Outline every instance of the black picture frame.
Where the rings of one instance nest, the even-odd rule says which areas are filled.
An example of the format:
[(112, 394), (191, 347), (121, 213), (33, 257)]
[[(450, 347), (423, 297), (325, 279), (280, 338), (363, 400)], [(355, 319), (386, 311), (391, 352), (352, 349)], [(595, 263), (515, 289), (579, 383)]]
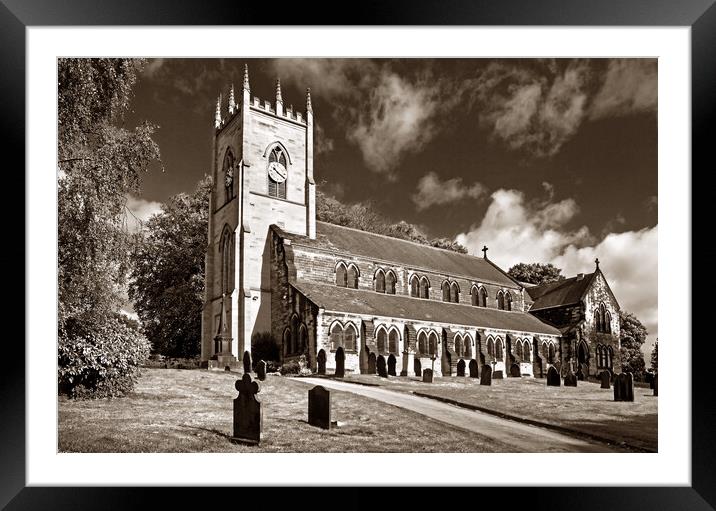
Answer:
[[(0, 84), (2, 140), (7, 152), (15, 153), (24, 168), (25, 156), (25, 29), (30, 26), (141, 25), (253, 25), (276, 24), (276, 17), (267, 16), (267, 10), (280, 11), (280, 19), (299, 25), (344, 25), (348, 19), (353, 25), (452, 25), (559, 26), (682, 26), (691, 28), (692, 76), (692, 179), (714, 169), (712, 152), (716, 134), (716, 16), (715, 0), (549, 0), (538, 2), (528, 0), (454, 1), (434, 0), (368, 1), (349, 10), (334, 3), (245, 2), (237, 0), (219, 0), (209, 3), (193, 0), (62, 0), (0, 0)], [(126, 509), (160, 497), (163, 506), (214, 505), (225, 498), (236, 505), (260, 505), (266, 498), (258, 492), (242, 492), (240, 500), (236, 489), (200, 488), (173, 488), (168, 491), (146, 488), (96, 488), (26, 487), (25, 456), (25, 347), (13, 339), (5, 339), (5, 363), (0, 373), (3, 385), (0, 412), (0, 504), (10, 509)], [(713, 509), (716, 504), (716, 435), (714, 431), (716, 408), (710, 370), (688, 370), (684, 373), (692, 378), (692, 485), (688, 487), (588, 487), (472, 488), (484, 508), (496, 497), (502, 506), (521, 501), (533, 509)], [(707, 338), (697, 343), (694, 324), (684, 326), (684, 338), (672, 342), (691, 343), (694, 360), (713, 360), (713, 342)], [(376, 494), (355, 488), (336, 489), (344, 508), (374, 505)], [(295, 488), (271, 489), (271, 501), (305, 500)], [(421, 492), (404, 491), (395, 496), (404, 507), (421, 506)], [(692, 318), (706, 318), (707, 301), (693, 299)], [(693, 214), (694, 232), (711, 232), (695, 228), (709, 217)], [(711, 247), (702, 254), (715, 255)], [(676, 251), (689, 249), (693, 247), (674, 247)], [(692, 369), (690, 360), (680, 362)], [(244, 469), (237, 460), (237, 471)], [(564, 470), (579, 469), (573, 465)]]

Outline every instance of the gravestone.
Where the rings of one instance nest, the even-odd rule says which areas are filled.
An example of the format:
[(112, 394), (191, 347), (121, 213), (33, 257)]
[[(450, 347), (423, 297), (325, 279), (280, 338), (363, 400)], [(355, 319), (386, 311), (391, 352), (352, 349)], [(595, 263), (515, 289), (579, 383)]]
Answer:
[(559, 374), (555, 367), (550, 366), (547, 373), (547, 386), (561, 386), (561, 379)]
[(492, 377), (492, 368), (488, 365), (483, 365), (480, 378), (480, 385), (485, 385), (489, 386), (491, 385)]
[(610, 372), (606, 370), (600, 374), (601, 384), (601, 389), (609, 389), (610, 387), (610, 381), (611, 379)]
[(257, 379), (263, 382), (266, 378), (266, 362), (262, 360), (259, 360), (256, 367), (256, 371)]
[(415, 359), (414, 357), (414, 372), (416, 376), (420, 376), (422, 373), (422, 369), (420, 360), (416, 357)]
[(460, 377), (464, 377), (465, 375), (465, 367), (466, 365), (464, 360), (462, 359), (461, 358), (457, 365), (457, 376)]
[(504, 379), (504, 375), (502, 370), (497, 370), (492, 373), (492, 379)]
[(376, 357), (374, 353), (370, 353), (368, 357), (368, 374), (376, 374)]
[(335, 376), (341, 378), (345, 377), (345, 354), (343, 348), (339, 347), (336, 352), (335, 357), (336, 367), (335, 372)]
[(577, 378), (576, 374), (569, 370), (564, 379), (564, 386), (567, 387), (577, 387)]
[(478, 376), (478, 365), (476, 361), (475, 360), (471, 360), (469, 364), (469, 376), (472, 378), (477, 378)]
[(633, 402), (634, 400), (634, 396), (633, 377), (631, 373), (621, 373), (614, 379), (614, 401)]
[(244, 373), (248, 374), (249, 373), (251, 372), (251, 356), (249, 352), (245, 351), (243, 355), (243, 365)]
[(316, 386), (308, 391), (308, 421), (310, 425), (325, 429), (331, 429), (331, 411), (330, 392), (321, 386)]
[(510, 370), (510, 376), (513, 377), (520, 377), (521, 375), (520, 368), (518, 364), (515, 363), (511, 365)]
[(326, 356), (325, 352), (322, 348), (318, 353), (317, 358), (317, 364), (318, 374), (321, 375), (325, 375), (326, 373)]
[(377, 363), (376, 366), (377, 370), (377, 374), (381, 377), (387, 378), (388, 376), (385, 357), (383, 355), (379, 355), (377, 359)]
[(422, 381), (425, 383), (433, 383), (433, 370), (431, 369), (424, 369), (422, 375)]
[(396, 359), (395, 357), (392, 353), (388, 358), (388, 375), (391, 376), (396, 376)]
[(653, 384), (653, 394), (654, 396), (658, 396), (658, 375), (657, 373), (654, 377)]
[(578, 381), (582, 381), (585, 379), (584, 374), (582, 371), (581, 365), (577, 370), (576, 375), (576, 377)]
[(259, 391), (259, 387), (258, 383), (252, 380), (250, 374), (245, 373), (241, 380), (235, 381), (235, 387), (239, 394), (233, 401), (233, 435), (231, 439), (232, 442), (256, 445), (260, 442), (262, 426), (262, 417), (261, 402), (257, 399), (256, 395)]
[(649, 372), (645, 372), (644, 375), (645, 382), (649, 384), (649, 388), (652, 389), (654, 388), (654, 374)]

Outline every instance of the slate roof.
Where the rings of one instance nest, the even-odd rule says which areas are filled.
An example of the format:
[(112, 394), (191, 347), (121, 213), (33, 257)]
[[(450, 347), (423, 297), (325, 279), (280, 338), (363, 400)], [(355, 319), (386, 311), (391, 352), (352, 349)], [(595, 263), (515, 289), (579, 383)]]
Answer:
[(292, 284), (295, 288), (316, 305), (331, 311), (367, 315), (385, 316), (418, 321), (422, 321), (525, 332), (537, 334), (560, 335), (560, 330), (543, 322), (529, 313), (510, 311), (408, 297), (403, 295), (390, 295), (367, 290), (361, 290), (305, 281), (299, 281)]
[(595, 273), (586, 274), (579, 280), (577, 276), (558, 281), (527, 288), (525, 290), (534, 302), (530, 311), (565, 305), (577, 304), (582, 298), (590, 285)]
[(274, 226), (281, 235), (290, 239), (295, 244), (322, 249), (341, 254), (350, 254), (416, 268), (423, 269), (450, 276), (463, 276), (479, 282), (488, 282), (507, 287), (516, 288), (521, 287), (488, 259), (437, 248), (408, 241), (323, 222), (316, 222), (316, 239), (287, 233)]

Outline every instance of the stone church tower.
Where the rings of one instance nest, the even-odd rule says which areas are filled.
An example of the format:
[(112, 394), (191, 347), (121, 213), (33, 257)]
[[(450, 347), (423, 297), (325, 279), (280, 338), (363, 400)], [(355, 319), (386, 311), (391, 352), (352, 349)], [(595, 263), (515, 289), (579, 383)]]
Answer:
[(250, 353), (252, 334), (271, 331), (270, 224), (276, 224), (287, 232), (315, 238), (315, 184), (313, 176), (313, 116), (309, 88), (307, 92), (305, 113), (297, 112), (284, 106), (280, 84), (277, 80), (275, 103), (251, 96), (248, 71), (246, 66), (241, 96), (237, 102), (232, 85), (226, 112), (220, 96), (217, 104), (214, 122), (213, 157), (213, 175), (214, 185), (210, 201), (208, 243), (205, 262), (206, 280), (205, 299), (202, 317), (202, 340), (201, 359), (204, 366), (222, 368), (239, 363), (246, 351)]

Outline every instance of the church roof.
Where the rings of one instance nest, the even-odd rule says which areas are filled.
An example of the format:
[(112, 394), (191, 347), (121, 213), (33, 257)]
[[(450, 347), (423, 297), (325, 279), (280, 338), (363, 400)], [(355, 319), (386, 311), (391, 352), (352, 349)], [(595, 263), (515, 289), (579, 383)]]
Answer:
[(487, 282), (517, 289), (520, 285), (488, 259), (482, 258), (395, 238), (323, 222), (316, 222), (316, 239), (311, 239), (307, 237), (285, 233), (279, 229), (281, 235), (290, 239), (296, 244), (348, 255), (355, 255), (431, 271), (451, 276), (460, 276), (480, 282)]
[(584, 274), (582, 278), (578, 276), (573, 277), (554, 282), (526, 288), (526, 291), (534, 302), (530, 309), (531, 311), (559, 306), (575, 304), (579, 302), (585, 294), (591, 283), (595, 273)]
[(489, 308), (408, 297), (403, 295), (394, 295), (379, 293), (373, 291), (339, 287), (332, 284), (322, 284), (304, 281), (296, 281), (293, 286), (316, 305), (331, 311), (367, 315), (383, 316), (420, 321), (523, 332), (529, 332), (535, 334), (560, 335), (560, 330), (541, 321), (536, 317), (528, 313), (513, 311), (505, 311)]

